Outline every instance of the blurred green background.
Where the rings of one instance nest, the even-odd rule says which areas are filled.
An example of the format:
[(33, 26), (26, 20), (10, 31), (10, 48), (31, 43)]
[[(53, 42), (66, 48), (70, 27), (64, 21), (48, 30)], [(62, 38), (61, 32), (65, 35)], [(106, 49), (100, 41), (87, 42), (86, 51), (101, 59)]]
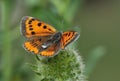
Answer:
[(76, 47), (79, 51), (83, 58), (85, 62), (86, 66), (86, 70), (85, 74), (88, 78), (89, 81), (120, 81), (120, 49), (120, 17), (120, 0), (1, 0), (0, 3), (0, 81), (39, 81), (36, 76), (34, 72), (30, 69), (28, 65), (26, 65), (27, 62), (32, 63), (35, 61), (33, 55), (28, 53), (23, 49), (22, 44), (24, 42), (24, 38), (23, 37), (20, 33), (20, 22), (22, 17), (25, 16), (32, 16), (44, 21), (52, 25), (57, 29), (60, 31), (61, 30), (68, 30), (73, 29), (79, 32), (80, 32), (81, 35), (79, 39)]

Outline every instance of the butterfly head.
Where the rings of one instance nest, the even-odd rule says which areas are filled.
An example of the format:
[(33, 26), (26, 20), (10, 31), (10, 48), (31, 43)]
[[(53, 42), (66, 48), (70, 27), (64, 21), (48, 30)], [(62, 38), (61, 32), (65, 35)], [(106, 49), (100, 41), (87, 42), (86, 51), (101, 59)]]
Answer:
[(58, 42), (61, 38), (62, 36), (62, 32), (59, 32), (55, 34), (52, 38), (52, 39), (54, 43)]

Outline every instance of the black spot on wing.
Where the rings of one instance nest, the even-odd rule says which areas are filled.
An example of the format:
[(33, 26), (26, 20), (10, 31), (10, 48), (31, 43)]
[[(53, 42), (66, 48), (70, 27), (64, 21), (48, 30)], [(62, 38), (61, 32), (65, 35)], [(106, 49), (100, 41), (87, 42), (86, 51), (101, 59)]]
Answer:
[(33, 20), (34, 21), (36, 20), (32, 18), (33, 19), (29, 20), (28, 24), (31, 24)]
[(33, 35), (35, 35), (35, 32), (33, 31), (30, 33)]
[(33, 28), (29, 28), (29, 30), (33, 30)]
[(45, 25), (42, 27), (45, 29), (48, 27)]
[(39, 28), (40, 27), (42, 23), (38, 23)]
[(33, 19), (30, 20), (35, 21), (34, 17)]
[(29, 27), (32, 27), (32, 25), (29, 25)]
[(47, 30), (51, 31), (53, 30), (49, 29)]
[(30, 24), (32, 23), (32, 20), (31, 20), (27, 23)]

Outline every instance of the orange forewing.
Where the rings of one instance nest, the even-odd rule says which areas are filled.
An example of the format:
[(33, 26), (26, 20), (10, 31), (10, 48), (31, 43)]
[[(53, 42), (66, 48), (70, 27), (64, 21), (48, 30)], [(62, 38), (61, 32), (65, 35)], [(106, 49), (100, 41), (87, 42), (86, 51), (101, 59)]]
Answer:
[(63, 49), (69, 44), (73, 41), (76, 40), (79, 36), (79, 34), (77, 32), (73, 31), (67, 31), (69, 32), (65, 32), (62, 34), (61, 43), (61, 49)]
[(56, 29), (52, 27), (52, 26), (41, 21), (35, 18), (27, 16), (26, 16), (22, 18), (21, 27), (22, 36), (23, 35), (26, 37), (39, 36), (48, 36), (53, 34), (56, 33)]

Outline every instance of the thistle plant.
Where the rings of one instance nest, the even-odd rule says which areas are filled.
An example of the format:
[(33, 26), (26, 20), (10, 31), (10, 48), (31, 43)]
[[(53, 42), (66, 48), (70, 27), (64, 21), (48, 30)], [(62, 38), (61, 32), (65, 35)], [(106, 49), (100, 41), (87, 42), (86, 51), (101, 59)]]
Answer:
[(53, 57), (48, 58), (39, 56), (37, 54), (36, 58), (36, 62), (37, 61), (35, 65), (31, 64), (30, 65), (31, 67), (38, 76), (39, 80), (42, 81), (85, 81), (85, 76), (83, 75), (84, 71), (84, 64), (80, 55), (76, 50), (69, 48), (67, 48), (67, 49), (60, 52), (59, 53), (59, 54)]

